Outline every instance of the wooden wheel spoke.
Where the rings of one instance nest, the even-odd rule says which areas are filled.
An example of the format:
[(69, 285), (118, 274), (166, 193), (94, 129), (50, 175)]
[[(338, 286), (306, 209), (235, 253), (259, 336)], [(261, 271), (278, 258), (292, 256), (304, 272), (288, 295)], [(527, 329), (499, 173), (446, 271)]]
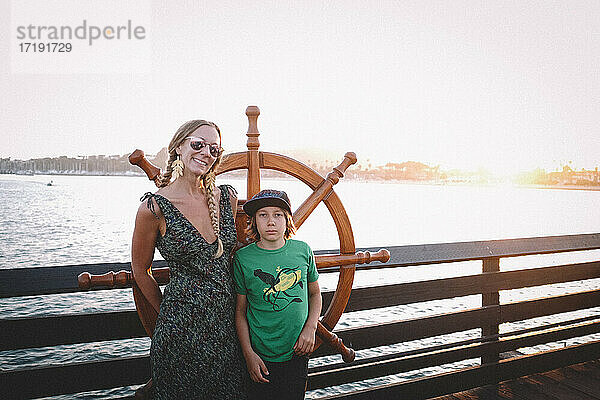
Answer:
[(359, 251), (354, 254), (339, 254), (315, 255), (315, 262), (318, 269), (327, 268), (326, 267), (362, 264), (367, 264), (374, 261), (387, 262), (390, 258), (390, 252), (386, 249), (381, 249), (374, 253), (367, 251), (363, 252)]
[(311, 195), (307, 197), (301, 205), (301, 206), (296, 209), (292, 216), (296, 229), (299, 229), (302, 225), (308, 218), (316, 208), (322, 199), (315, 198), (315, 190)]
[(300, 206), (293, 214), (293, 218), (296, 228), (300, 227), (323, 199), (327, 198), (333, 191), (333, 186), (339, 182), (339, 179), (343, 177), (346, 169), (357, 161), (356, 155), (352, 151), (345, 154), (344, 159), (338, 166), (334, 168), (313, 192)]

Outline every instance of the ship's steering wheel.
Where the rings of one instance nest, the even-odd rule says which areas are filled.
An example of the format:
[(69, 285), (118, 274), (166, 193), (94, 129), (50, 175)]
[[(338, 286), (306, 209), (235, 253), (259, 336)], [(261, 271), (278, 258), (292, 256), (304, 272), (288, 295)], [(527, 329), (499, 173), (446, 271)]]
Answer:
[[(339, 276), (337, 286), (328, 308), (318, 325), (315, 350), (324, 342), (332, 346), (348, 363), (354, 359), (354, 351), (346, 347), (332, 331), (344, 311), (351, 293), (355, 270), (355, 265), (376, 261), (387, 262), (391, 256), (385, 248), (375, 253), (365, 252), (356, 252), (352, 228), (343, 204), (333, 189), (348, 167), (357, 161), (354, 153), (346, 153), (343, 161), (324, 178), (311, 168), (298, 161), (280, 154), (258, 151), (259, 146), (257, 120), (260, 112), (257, 106), (249, 106), (246, 111), (249, 123), (247, 145), (248, 151), (229, 154), (224, 157), (216, 173), (221, 174), (236, 170), (247, 169), (247, 199), (260, 191), (260, 169), (280, 171), (298, 179), (310, 187), (313, 192), (298, 208), (293, 214), (293, 219), (297, 229), (303, 224), (321, 201), (325, 204), (335, 224), (339, 239), (339, 254), (315, 256), (317, 268), (339, 266)], [(152, 337), (158, 315), (137, 286), (130, 271), (122, 271), (115, 273), (111, 271), (103, 275), (93, 276), (86, 272), (81, 274), (78, 279), (80, 288), (124, 286), (131, 284), (138, 315), (147, 334)], [(131, 163), (143, 169), (151, 180), (156, 182), (160, 172), (159, 168), (149, 163), (141, 150), (137, 150), (128, 157)], [(245, 230), (248, 221), (242, 207), (245, 200), (239, 200), (236, 216), (236, 227), (239, 243), (247, 244)], [(168, 267), (148, 269), (160, 285), (168, 282), (170, 271)]]
[[(247, 199), (260, 191), (260, 169), (280, 171), (298, 179), (310, 187), (313, 192), (298, 208), (293, 214), (294, 225), (298, 228), (302, 225), (321, 201), (325, 204), (335, 224), (338, 233), (340, 255), (350, 255), (354, 256), (356, 251), (352, 229), (348, 216), (340, 199), (332, 188), (343, 175), (346, 169), (357, 161), (355, 153), (346, 153), (344, 159), (325, 179), (308, 166), (292, 158), (278, 154), (258, 151), (259, 146), (257, 120), (260, 112), (257, 106), (249, 106), (246, 111), (249, 122), (247, 147), (249, 151), (228, 154), (223, 160), (216, 174), (243, 169), (248, 169)], [(334, 328), (341, 316), (347, 304), (351, 292), (355, 270), (355, 263), (340, 266), (338, 283), (332, 300), (320, 322), (330, 331)], [(236, 224), (238, 235), (238, 240), (242, 243), (247, 243), (244, 231), (247, 224), (247, 218), (241, 208), (244, 201), (240, 201), (240, 208), (237, 213)], [(317, 340), (316, 349), (322, 342)]]

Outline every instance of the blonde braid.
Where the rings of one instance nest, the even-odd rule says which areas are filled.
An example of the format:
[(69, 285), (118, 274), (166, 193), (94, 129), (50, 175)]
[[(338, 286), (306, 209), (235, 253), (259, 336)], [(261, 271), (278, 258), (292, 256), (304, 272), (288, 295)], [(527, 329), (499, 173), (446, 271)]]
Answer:
[(172, 165), (173, 161), (175, 161), (177, 157), (177, 153), (173, 151), (170, 155), (169, 159), (167, 162), (166, 170), (164, 174), (161, 172), (159, 176), (159, 182), (158, 187), (164, 187), (168, 185), (170, 183), (172, 175), (172, 170), (173, 172)]
[[(216, 204), (214, 196), (214, 192), (216, 176), (213, 169), (203, 176), (202, 183), (205, 190), (205, 195), (207, 200), (210, 218), (214, 233), (217, 238), (218, 247), (216, 252), (213, 258), (219, 258), (223, 253), (223, 245), (219, 235), (220, 231), (218, 216), (218, 208)], [(225, 195), (221, 192), (221, 196)]]

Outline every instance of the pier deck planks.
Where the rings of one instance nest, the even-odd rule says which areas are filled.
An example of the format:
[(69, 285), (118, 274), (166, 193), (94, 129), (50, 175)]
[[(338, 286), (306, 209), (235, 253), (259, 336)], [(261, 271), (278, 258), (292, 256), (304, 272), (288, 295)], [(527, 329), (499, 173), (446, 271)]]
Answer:
[(595, 400), (600, 399), (600, 360), (594, 360), (550, 371), (503, 382), (497, 385), (490, 385), (463, 392), (437, 397), (429, 400), (485, 400), (508, 399), (522, 399), (577, 400)]

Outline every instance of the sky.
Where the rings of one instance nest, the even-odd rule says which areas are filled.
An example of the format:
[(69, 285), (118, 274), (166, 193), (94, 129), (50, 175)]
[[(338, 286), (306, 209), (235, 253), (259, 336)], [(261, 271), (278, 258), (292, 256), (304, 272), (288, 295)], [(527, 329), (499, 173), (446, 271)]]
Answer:
[[(346, 151), (355, 151), (361, 164), (381, 165), (388, 162), (419, 161), (449, 169), (485, 169), (498, 175), (541, 167), (552, 171), (570, 160), (576, 169), (600, 167), (600, 1), (365, 1), (297, 2), (275, 1), (132, 1), (116, 8), (114, 0), (0, 1), (0, 156), (21, 159), (59, 155), (126, 154), (138, 147), (151, 154), (166, 146), (179, 125), (190, 119), (211, 119), (221, 127), (225, 151), (245, 151), (247, 123), (246, 106), (258, 105), (261, 150), (282, 153), (303, 150), (341, 161)], [(77, 42), (71, 54), (18, 54), (16, 25), (25, 23), (35, 24), (78, 24), (84, 19), (99, 26), (130, 20), (145, 27), (144, 41), (99, 41), (91, 46)], [(37, 73), (24, 73), (28, 63), (36, 64)]]

